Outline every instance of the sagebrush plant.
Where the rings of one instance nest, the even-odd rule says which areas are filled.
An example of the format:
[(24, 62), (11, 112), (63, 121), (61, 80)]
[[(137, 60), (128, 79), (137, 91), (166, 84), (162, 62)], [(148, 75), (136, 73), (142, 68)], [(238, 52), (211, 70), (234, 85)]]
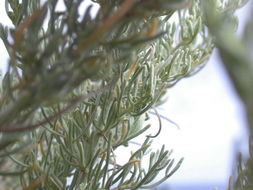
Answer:
[[(236, 165), (237, 171), (234, 171), (229, 183), (228, 190), (249, 190), (253, 189), (253, 95), (253, 59), (252, 55), (253, 49), (253, 20), (249, 19), (243, 29), (242, 35), (238, 36), (235, 32), (236, 18), (232, 15), (237, 8), (243, 6), (246, 1), (245, 0), (237, 1), (237, 4), (227, 3), (227, 9), (220, 11), (216, 3), (209, 0), (203, 3), (203, 8), (209, 29), (214, 37), (214, 41), (219, 51), (222, 60), (236, 91), (242, 102), (244, 107), (248, 125), (249, 139), (249, 147), (248, 145), (249, 155), (247, 158), (239, 152)], [(253, 10), (251, 6), (251, 11), (250, 15), (252, 19)]]
[[(0, 106), (0, 176), (0, 189), (83, 189), (92, 190), (149, 189), (158, 185), (175, 173), (181, 164), (183, 159), (176, 162), (171, 156), (171, 151), (167, 151), (163, 145), (159, 151), (149, 153), (152, 139), (160, 133), (149, 135), (137, 151), (133, 152), (129, 157), (129, 161), (122, 166), (117, 163), (114, 151), (121, 146), (128, 146), (129, 141), (147, 131), (152, 125), (144, 126), (144, 121), (149, 119), (148, 110), (153, 109), (163, 102), (162, 98), (167, 88), (171, 87), (183, 78), (191, 76), (201, 69), (208, 59), (214, 47), (212, 38), (206, 27), (206, 20), (200, 0), (94, 0), (100, 7), (95, 18), (90, 17), (91, 5), (84, 12), (80, 12), (80, 7), (86, 0), (66, 0), (62, 1), (54, 0), (43, 1), (35, 0), (6, 0), (6, 11), (13, 24), (12, 28), (0, 25), (0, 34), (9, 56), (7, 71), (2, 80)], [(227, 2), (215, 0), (219, 10), (227, 10), (231, 4), (235, 10), (242, 2), (233, 0)], [(142, 159), (149, 156), (148, 168), (142, 168)], [(159, 172), (164, 172), (164, 178), (155, 180)], [(65, 5), (65, 10), (57, 10), (58, 3)]]

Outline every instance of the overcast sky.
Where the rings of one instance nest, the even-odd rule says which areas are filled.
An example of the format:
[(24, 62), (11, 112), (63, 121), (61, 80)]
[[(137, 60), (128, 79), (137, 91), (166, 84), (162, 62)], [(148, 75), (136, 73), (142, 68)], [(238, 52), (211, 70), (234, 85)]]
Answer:
[[(206, 67), (196, 75), (181, 81), (167, 93), (168, 101), (159, 109), (159, 113), (169, 118), (174, 121), (180, 126), (180, 131), (167, 121), (163, 120), (163, 125), (162, 132), (158, 138), (154, 140), (153, 149), (159, 148), (162, 144), (166, 144), (167, 149), (174, 149), (174, 155), (176, 158), (185, 157), (185, 161), (180, 169), (168, 182), (180, 182), (189, 183), (209, 181), (226, 182), (231, 171), (232, 159), (234, 152), (234, 148), (244, 143), (242, 140), (245, 133), (245, 124), (243, 112), (241, 105), (218, 58), (216, 51), (212, 56)], [(3, 46), (2, 42), (0, 42), (0, 59), (1, 69), (6, 64), (7, 54)], [(1, 13), (0, 22), (6, 25), (11, 24), (4, 13), (4, 1), (0, 1), (0, 11)], [(123, 149), (118, 151), (118, 159), (123, 162), (126, 157), (122, 152), (126, 152)], [(154, 133), (156, 133), (158, 124), (156, 117), (152, 117)], [(247, 16), (246, 9), (239, 11), (240, 16), (243, 20)]]

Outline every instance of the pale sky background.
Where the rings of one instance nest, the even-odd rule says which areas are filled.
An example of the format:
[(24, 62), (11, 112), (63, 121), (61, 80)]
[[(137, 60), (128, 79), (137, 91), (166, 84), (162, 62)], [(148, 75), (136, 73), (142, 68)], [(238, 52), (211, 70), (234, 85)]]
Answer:
[[(175, 122), (180, 126), (180, 131), (167, 121), (163, 120), (163, 126), (162, 131), (158, 138), (154, 140), (153, 146), (154, 150), (158, 149), (164, 143), (167, 149), (173, 149), (175, 154), (171, 155), (177, 158), (184, 157), (184, 162), (179, 171), (168, 180), (168, 183), (180, 183), (221, 182), (226, 183), (230, 174), (233, 161), (233, 157), (235, 154), (235, 149), (246, 150), (247, 142), (245, 136), (245, 121), (242, 107), (226, 74), (220, 62), (216, 51), (215, 51), (205, 68), (196, 75), (192, 77), (183, 80), (171, 89), (169, 89), (167, 94), (168, 100), (158, 111), (161, 114), (169, 118)], [(4, 68), (7, 58), (7, 54), (1, 40), (0, 45), (0, 68)], [(4, 13), (4, 1), (0, 1), (0, 11), (1, 13), (0, 22), (9, 25), (9, 21)], [(126, 157), (124, 149), (117, 151), (117, 159), (123, 162)], [(238, 12), (241, 20), (245, 20), (247, 16), (248, 6)], [(157, 118), (155, 116), (151, 118), (154, 124), (152, 135), (155, 134), (158, 128)]]

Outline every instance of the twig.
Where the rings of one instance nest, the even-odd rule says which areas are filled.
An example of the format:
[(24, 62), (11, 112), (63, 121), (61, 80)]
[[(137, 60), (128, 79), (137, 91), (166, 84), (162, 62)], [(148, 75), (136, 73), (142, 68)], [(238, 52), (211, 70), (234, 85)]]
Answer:
[(71, 103), (67, 106), (61, 110), (57, 113), (48, 117), (48, 118), (37, 123), (32, 125), (24, 126), (7, 126), (0, 128), (0, 132), (8, 133), (17, 132), (22, 132), (28, 130), (32, 130), (38, 128), (38, 127), (48, 123), (48, 122), (57, 118), (61, 115), (65, 113), (76, 106), (79, 103), (85, 100), (89, 99), (105, 92), (111, 89), (115, 84), (115, 82), (112, 83), (104, 87), (100, 88), (95, 91), (89, 93), (89, 94), (81, 96), (71, 101)]
[(149, 135), (147, 135), (147, 137), (152, 138), (153, 138), (157, 137), (160, 133), (162, 128), (162, 124), (161, 119), (162, 118), (171, 123), (177, 127), (177, 129), (180, 129), (179, 125), (173, 121), (166, 117), (159, 114), (156, 108), (152, 107), (152, 109), (156, 112), (149, 111), (149, 113), (150, 113), (157, 116), (159, 123), (159, 128), (157, 134), (153, 136)]
[(154, 107), (151, 108), (155, 111), (155, 115), (157, 116), (159, 124), (159, 128), (157, 133), (156, 134), (152, 136), (153, 135), (147, 135), (147, 137), (151, 138), (155, 138), (156, 137), (160, 134), (162, 127), (161, 117), (160, 116), (156, 108)]
[(113, 25), (117, 23), (131, 8), (136, 2), (136, 0), (124, 0), (124, 1), (120, 6), (115, 13), (105, 20), (102, 25), (97, 28), (96, 31), (89, 36), (82, 42), (80, 43), (75, 52), (79, 55), (80, 55), (80, 52), (87, 48), (87, 47), (91, 45), (103, 36), (107, 31), (113, 27)]

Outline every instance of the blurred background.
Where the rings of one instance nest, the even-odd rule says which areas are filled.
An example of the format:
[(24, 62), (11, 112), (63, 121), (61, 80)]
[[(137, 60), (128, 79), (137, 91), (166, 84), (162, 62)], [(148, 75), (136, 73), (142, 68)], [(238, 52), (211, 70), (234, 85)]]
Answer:
[[(185, 158), (181, 168), (166, 182), (157, 188), (161, 190), (170, 187), (174, 190), (212, 190), (216, 187), (220, 190), (225, 190), (228, 182), (228, 179), (235, 167), (236, 154), (239, 150), (247, 155), (247, 138), (246, 123), (244, 117), (244, 112), (240, 101), (238, 98), (220, 61), (217, 51), (214, 51), (210, 59), (204, 68), (194, 76), (185, 79), (181, 81), (167, 92), (165, 104), (158, 108), (159, 114), (173, 121), (179, 125), (180, 129), (165, 119), (162, 119), (162, 131), (158, 137), (154, 139), (153, 148), (157, 149), (164, 143), (167, 149), (175, 151), (171, 156), (178, 160), (182, 157)], [(244, 7), (237, 12), (239, 19), (239, 25), (238, 36), (241, 33), (251, 7), (252, 1), (250, 1), (246, 7)], [(0, 68), (4, 74), (8, 56), (3, 44), (1, 40), (0, 45)], [(0, 1), (0, 13), (1, 11), (0, 23), (11, 26), (10, 22), (5, 14), (4, 6), (4, 1)], [(152, 130), (148, 133), (156, 134), (158, 127), (158, 120), (156, 116), (151, 114)], [(116, 152), (117, 158), (120, 162), (124, 162), (126, 151), (122, 148)], [(95, 5), (94, 10), (94, 16), (99, 7)], [(128, 149), (129, 151), (137, 145), (132, 145)], [(63, 8), (59, 5), (59, 9)]]

